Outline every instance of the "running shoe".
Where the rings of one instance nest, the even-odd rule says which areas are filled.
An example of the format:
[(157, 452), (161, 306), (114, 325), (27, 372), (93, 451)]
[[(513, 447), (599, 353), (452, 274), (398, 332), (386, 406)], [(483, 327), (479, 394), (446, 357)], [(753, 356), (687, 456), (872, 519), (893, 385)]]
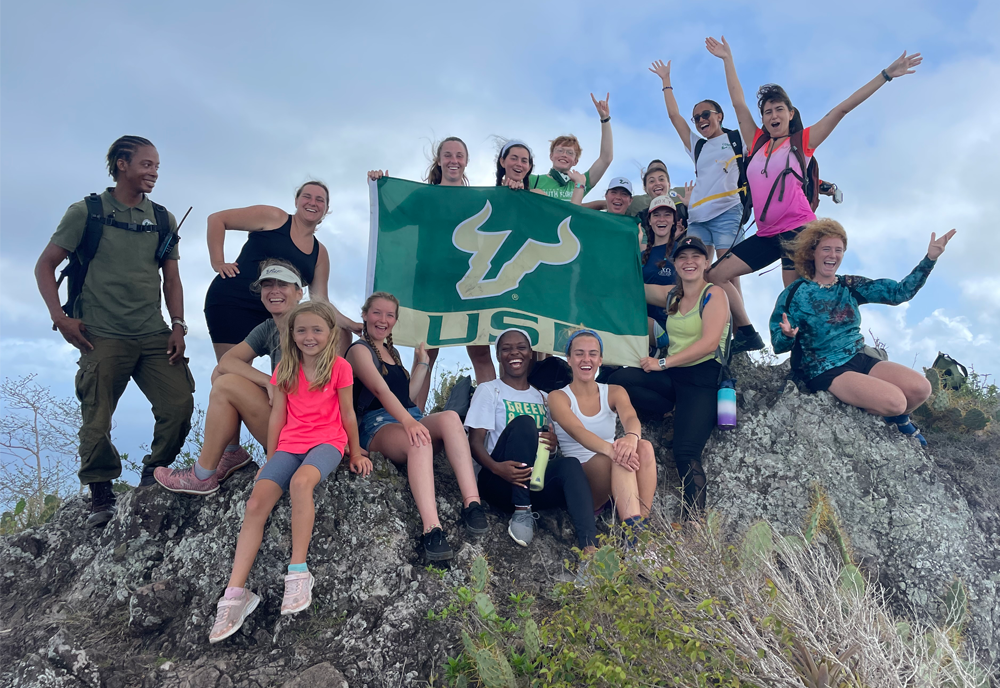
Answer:
[(466, 531), (471, 535), (483, 535), (489, 532), (489, 525), (486, 516), (485, 511), (480, 502), (471, 502), (470, 505), (462, 510), (462, 517), (465, 524)]
[(218, 483), (223, 482), (235, 472), (248, 464), (252, 461), (251, 455), (241, 446), (238, 450), (224, 452), (218, 465), (216, 474)]
[(431, 562), (449, 560), (453, 558), (454, 553), (447, 541), (443, 530), (439, 527), (435, 527), (430, 532), (426, 533), (422, 536), (422, 547), (426, 561)]
[(208, 495), (217, 492), (219, 488), (218, 471), (206, 480), (199, 480), (196, 475), (194, 465), (177, 470), (163, 467), (156, 468), (154, 472), (155, 481), (171, 492), (196, 495)]
[(513, 515), (509, 522), (508, 533), (515, 542), (523, 547), (527, 547), (533, 539), (534, 535), (534, 521), (539, 517), (529, 509), (515, 510)]
[(213, 644), (231, 636), (239, 630), (250, 613), (254, 612), (261, 599), (245, 587), (242, 594), (239, 598), (232, 599), (222, 598), (217, 603), (217, 615), (208, 641)]
[(287, 574), (284, 579), (285, 584), (284, 593), (280, 614), (285, 615), (295, 614), (308, 608), (312, 600), (311, 591), (314, 585), (315, 580), (311, 573), (307, 572)]
[(762, 350), (765, 348), (765, 344), (758, 332), (754, 331), (749, 335), (744, 334), (741, 330), (737, 330), (731, 344), (731, 354), (735, 354), (744, 352)]
[(87, 527), (100, 527), (106, 525), (114, 515), (116, 507), (116, 498), (110, 481), (90, 483), (91, 499), (91, 511), (86, 521)]

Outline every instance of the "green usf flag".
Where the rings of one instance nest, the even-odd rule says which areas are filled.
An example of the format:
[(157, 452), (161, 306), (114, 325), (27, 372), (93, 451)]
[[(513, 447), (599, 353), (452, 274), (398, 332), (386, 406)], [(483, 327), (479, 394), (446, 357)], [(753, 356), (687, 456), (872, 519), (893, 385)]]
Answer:
[(605, 363), (635, 365), (647, 350), (647, 320), (635, 219), (603, 213), (525, 191), (513, 191), (505, 187), (440, 187), (385, 177), (371, 184), (371, 227), (367, 281), (368, 293), (379, 290), (394, 294), (401, 304), (398, 322), (394, 329), (394, 343), (413, 346), (425, 341), (428, 347), (492, 344), (501, 331), (514, 326), (529, 332), (534, 350), (563, 354), (569, 333), (582, 326), (599, 331), (605, 344)]

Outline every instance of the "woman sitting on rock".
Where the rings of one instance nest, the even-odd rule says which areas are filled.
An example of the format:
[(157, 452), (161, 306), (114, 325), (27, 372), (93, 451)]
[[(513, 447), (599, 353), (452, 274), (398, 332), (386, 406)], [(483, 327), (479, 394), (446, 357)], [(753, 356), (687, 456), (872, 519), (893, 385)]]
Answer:
[[(507, 329), (496, 339), (496, 349), (501, 371), (500, 379), (481, 384), (476, 389), (465, 421), (473, 457), (482, 467), (478, 476), (479, 490), (486, 501), (499, 510), (512, 514), (508, 534), (521, 546), (528, 547), (534, 536), (534, 516), (531, 509), (563, 508), (568, 511), (574, 524), (579, 547), (585, 550), (596, 546), (596, 532), (592, 498), (588, 482), (579, 461), (557, 456), (557, 438), (553, 432), (540, 429), (549, 423), (545, 394), (529, 384), (528, 375), (533, 353), (527, 332), (517, 329)], [(549, 447), (550, 458), (543, 474), (543, 489), (530, 492), (528, 486), (540, 441)]]
[(446, 539), (439, 520), (435, 495), (433, 459), (436, 452), (444, 449), (454, 472), (463, 498), (462, 514), (467, 532), (473, 536), (488, 533), (488, 525), (478, 492), (469, 444), (460, 417), (453, 410), (424, 416), (412, 400), (428, 372), (427, 353), (422, 343), (414, 352), (414, 371), (412, 376), (408, 375), (392, 342), (392, 329), (396, 325), (399, 302), (392, 294), (376, 291), (366, 301), (362, 309), (363, 322), (362, 339), (352, 345), (346, 354), (355, 374), (355, 400), (362, 448), (380, 453), (397, 465), (406, 465), (411, 490), (423, 524), (422, 548), (426, 561), (450, 560), (454, 555)]
[(847, 234), (837, 221), (821, 218), (807, 225), (794, 243), (794, 263), (800, 277), (786, 288), (778, 298), (770, 320), (771, 338), (775, 353), (792, 352), (792, 369), (805, 379), (812, 392), (827, 390), (841, 401), (864, 409), (896, 425), (903, 434), (913, 436), (924, 446), (926, 441), (909, 419), (909, 413), (921, 405), (931, 394), (930, 384), (924, 376), (904, 366), (867, 355), (861, 328), (859, 305), (870, 303), (897, 305), (911, 299), (922, 286), (956, 230), (951, 230), (938, 239), (933, 232), (926, 255), (903, 281), (836, 275), (847, 247)]
[(685, 509), (703, 510), (705, 506), (706, 477), (701, 462), (703, 450), (717, 421), (717, 395), (722, 367), (722, 351), (729, 334), (729, 304), (724, 290), (705, 281), (704, 275), (708, 260), (708, 249), (699, 238), (688, 236), (681, 240), (674, 249), (673, 258), (679, 281), (676, 287), (649, 285), (645, 287), (648, 303), (666, 303), (666, 331), (669, 337), (668, 356), (658, 359), (647, 357), (640, 361), (644, 374), (628, 368), (629, 377), (616, 376), (629, 395), (644, 396), (658, 395), (666, 403), (675, 399), (673, 452), (675, 462), (683, 487)]
[(271, 317), (253, 329), (242, 342), (226, 351), (215, 370), (204, 424), (205, 432), (200, 454), (196, 463), (186, 468), (175, 469), (161, 467), (154, 470), (154, 477), (161, 486), (173, 492), (200, 495), (212, 494), (218, 490), (221, 483), (252, 460), (248, 452), (232, 439), (238, 433), (241, 421), (261, 445), (267, 447), (269, 417), (274, 390), (269, 375), (254, 368), (253, 359), (267, 355), (270, 359), (273, 372), (281, 359), (281, 332), (287, 316), (303, 297), (302, 280), (297, 268), (289, 262), (281, 259), (269, 259), (261, 263), (260, 277), (249, 288), (259, 293), (261, 302)]
[[(548, 401), (555, 431), (562, 455), (579, 460), (588, 479), (594, 504), (603, 506), (611, 499), (624, 525), (641, 527), (649, 513), (656, 490), (657, 478), (655, 457), (651, 443), (640, 438), (641, 425), (625, 390), (620, 387), (596, 382), (595, 377), (603, 361), (603, 343), (597, 332), (582, 328), (571, 335), (566, 346), (566, 354), (574, 379), (568, 386), (550, 393)], [(625, 429), (625, 436), (615, 440), (616, 415)]]

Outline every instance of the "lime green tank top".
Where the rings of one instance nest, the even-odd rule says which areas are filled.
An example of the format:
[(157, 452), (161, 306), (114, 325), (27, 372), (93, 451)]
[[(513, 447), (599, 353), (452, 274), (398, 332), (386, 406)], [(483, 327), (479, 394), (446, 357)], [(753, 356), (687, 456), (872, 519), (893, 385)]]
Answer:
[[(681, 352), (702, 338), (702, 321), (700, 310), (707, 291), (713, 284), (709, 283), (704, 287), (694, 307), (686, 314), (677, 313), (669, 314), (666, 319), (666, 329), (669, 339), (668, 354), (672, 356)], [(704, 357), (678, 367), (688, 367), (710, 360), (717, 359), (717, 352), (713, 352)], [(723, 329), (719, 344), (720, 348), (725, 344), (730, 324), (727, 322)]]

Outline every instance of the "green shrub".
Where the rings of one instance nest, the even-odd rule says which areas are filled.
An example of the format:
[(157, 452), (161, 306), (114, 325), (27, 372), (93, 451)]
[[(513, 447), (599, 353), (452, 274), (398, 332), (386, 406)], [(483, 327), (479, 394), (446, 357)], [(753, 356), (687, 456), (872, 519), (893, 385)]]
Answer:
[(931, 385), (932, 393), (930, 398), (912, 413), (913, 417), (927, 429), (932, 431), (965, 433), (984, 431), (993, 420), (1000, 418), (1000, 388), (995, 384), (989, 382), (989, 375), (977, 373), (974, 368), (956, 389), (947, 388), (942, 380), (938, 370), (932, 367), (924, 369), (925, 375)]

